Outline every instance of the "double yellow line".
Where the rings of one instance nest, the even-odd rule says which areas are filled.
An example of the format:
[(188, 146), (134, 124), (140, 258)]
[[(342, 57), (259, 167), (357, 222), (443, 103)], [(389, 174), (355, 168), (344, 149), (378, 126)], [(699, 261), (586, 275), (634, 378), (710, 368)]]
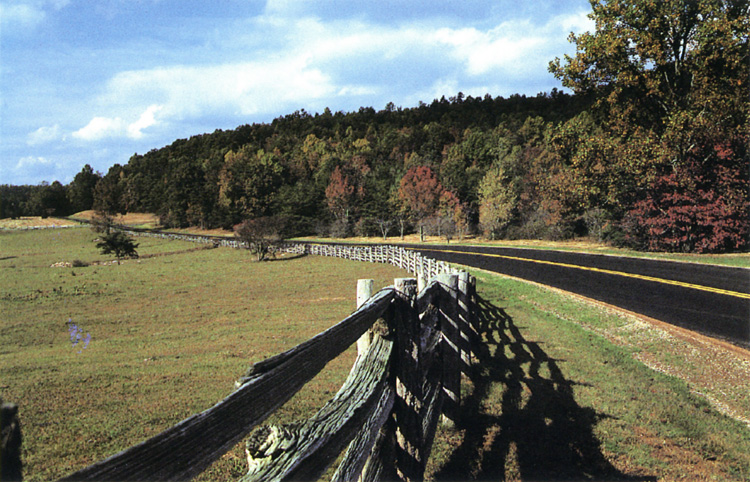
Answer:
[(526, 258), (504, 255), (480, 252), (419, 248), (420, 251), (431, 251), (458, 254), (466, 254), (515, 260), (535, 263), (583, 270), (638, 279), (693, 289), (746, 299), (750, 299), (750, 294), (727, 290), (695, 284), (637, 274), (611, 270), (550, 261)]

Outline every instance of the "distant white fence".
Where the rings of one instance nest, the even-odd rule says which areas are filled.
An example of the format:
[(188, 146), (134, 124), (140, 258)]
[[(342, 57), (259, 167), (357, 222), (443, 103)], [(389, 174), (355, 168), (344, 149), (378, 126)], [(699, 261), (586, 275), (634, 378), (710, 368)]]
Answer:
[[(278, 247), (277, 251), (295, 254), (305, 254), (321, 256), (326, 256), (373, 263), (387, 263), (410, 272), (420, 280), (420, 288), (430, 280), (441, 274), (456, 274), (461, 271), (454, 268), (447, 263), (423, 256), (419, 252), (394, 245), (383, 245), (363, 246), (344, 244), (305, 243), (297, 242), (285, 242)], [(207, 244), (211, 244), (218, 247), (247, 248), (247, 244), (236, 239), (227, 237), (206, 236), (143, 230), (124, 230), (129, 234), (136, 236), (145, 236)]]

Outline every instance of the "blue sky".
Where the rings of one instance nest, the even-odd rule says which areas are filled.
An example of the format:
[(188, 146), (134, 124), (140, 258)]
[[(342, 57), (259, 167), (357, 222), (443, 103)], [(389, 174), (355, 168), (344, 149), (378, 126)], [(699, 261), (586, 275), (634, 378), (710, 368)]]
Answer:
[(548, 61), (575, 50), (567, 39), (569, 33), (593, 29), (588, 0), (265, 0), (0, 0), (0, 184), (37, 184), (43, 181), (69, 183), (87, 162), (102, 173), (115, 163), (125, 164), (132, 155), (167, 145), (176, 139), (255, 122), (265, 122), (300, 109), (316, 114), (328, 107), (333, 111), (352, 111), (366, 105), (381, 110), (390, 102), (405, 108), (462, 92), (468, 96), (534, 94), (562, 87), (547, 70)]

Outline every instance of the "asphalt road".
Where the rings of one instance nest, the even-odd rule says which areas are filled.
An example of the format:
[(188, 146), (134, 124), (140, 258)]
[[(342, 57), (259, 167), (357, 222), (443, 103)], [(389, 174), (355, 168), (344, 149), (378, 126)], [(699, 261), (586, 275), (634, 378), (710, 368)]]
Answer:
[(722, 339), (745, 348), (750, 348), (750, 270), (699, 264), (529, 249), (455, 246), (409, 245), (431, 258), (479, 268), (536, 282), (571, 292), (713, 337)]

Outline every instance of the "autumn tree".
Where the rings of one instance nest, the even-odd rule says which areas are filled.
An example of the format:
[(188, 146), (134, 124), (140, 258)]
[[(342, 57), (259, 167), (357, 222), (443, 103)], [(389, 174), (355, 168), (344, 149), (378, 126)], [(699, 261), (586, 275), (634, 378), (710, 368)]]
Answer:
[[(621, 226), (635, 243), (652, 245), (648, 233), (655, 234), (652, 217), (664, 212), (685, 224), (677, 238), (691, 239), (678, 249), (696, 250), (727, 245), (710, 240), (712, 220), (733, 218), (741, 214), (740, 206), (747, 204), (747, 189), (742, 203), (725, 203), (710, 201), (736, 196), (734, 181), (712, 185), (713, 195), (708, 197), (706, 189), (697, 188), (700, 179), (712, 179), (717, 157), (715, 147), (727, 142), (734, 144), (747, 132), (747, 114), (750, 104), (747, 94), (750, 26), (750, 2), (714, 0), (611, 0), (592, 2), (593, 11), (590, 16), (596, 23), (596, 31), (570, 37), (576, 45), (576, 56), (553, 61), (549, 68), (565, 85), (578, 93), (592, 93), (598, 96), (596, 111), (600, 133), (584, 136), (571, 158), (589, 173), (579, 177), (581, 190), (589, 189), (587, 208), (600, 207), (622, 218)], [(718, 163), (730, 177), (741, 182), (747, 169), (745, 157), (732, 155)], [(739, 238), (747, 229), (747, 222), (736, 224), (727, 222), (724, 227), (732, 232), (726, 239)], [(686, 216), (684, 212), (704, 210), (704, 214)], [(695, 181), (687, 182), (687, 174)]]
[(436, 175), (430, 167), (424, 166), (417, 166), (408, 170), (399, 183), (398, 197), (401, 203), (411, 215), (412, 219), (417, 222), (434, 214), (438, 208), (440, 197), (444, 190)]
[(497, 239), (512, 220), (518, 199), (517, 189), (503, 164), (497, 164), (489, 170), (480, 183), (479, 190), (480, 199), (479, 214), (480, 225), (486, 237), (490, 239)]
[(336, 220), (347, 222), (359, 199), (363, 197), (364, 193), (363, 186), (359, 185), (355, 175), (344, 168), (337, 166), (331, 175), (329, 183), (325, 191), (327, 205), (329, 210)]
[(550, 70), (569, 88), (581, 93), (595, 91), (604, 93), (599, 103), (617, 115), (609, 119), (636, 126), (659, 127), (663, 120), (679, 112), (699, 107), (709, 108), (709, 100), (723, 98), (733, 104), (746, 97), (749, 19), (750, 8), (747, 0), (728, 1), (722, 0), (592, 0), (593, 11), (589, 16), (596, 24), (595, 31), (570, 36), (577, 49), (575, 57), (565, 56), (564, 63), (557, 59), (550, 64)]
[(446, 190), (442, 192), (439, 200), (438, 215), (442, 221), (441, 226), (441, 234), (449, 241), (455, 233), (461, 240), (468, 230), (468, 219), (466, 205), (460, 201), (458, 197), (450, 191)]

